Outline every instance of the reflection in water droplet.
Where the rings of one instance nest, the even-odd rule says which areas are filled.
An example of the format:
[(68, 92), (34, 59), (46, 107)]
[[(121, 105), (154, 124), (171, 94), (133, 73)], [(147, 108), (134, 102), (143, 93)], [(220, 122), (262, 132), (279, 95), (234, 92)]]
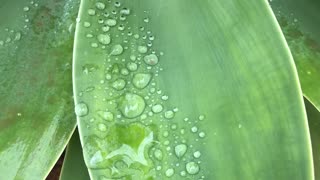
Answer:
[(75, 111), (76, 115), (80, 117), (85, 116), (88, 114), (88, 109), (87, 104), (86, 104), (82, 102), (83, 103), (80, 103), (76, 104), (75, 109)]

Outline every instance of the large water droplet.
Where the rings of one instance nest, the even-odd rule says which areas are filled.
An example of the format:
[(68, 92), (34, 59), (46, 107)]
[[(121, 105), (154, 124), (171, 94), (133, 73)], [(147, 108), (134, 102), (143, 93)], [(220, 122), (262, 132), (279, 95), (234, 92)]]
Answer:
[(145, 103), (144, 99), (140, 96), (136, 94), (131, 93), (127, 93), (123, 97), (119, 107), (121, 112), (125, 117), (130, 118), (134, 118), (140, 115), (141, 115), (145, 108)]
[(110, 43), (111, 41), (110, 36), (106, 34), (99, 34), (97, 37), (98, 41), (102, 44), (106, 45)]
[(188, 162), (186, 165), (186, 170), (189, 174), (193, 175), (198, 173), (200, 169), (199, 165), (197, 163), (193, 162)]
[(85, 116), (87, 115), (89, 111), (88, 110), (87, 104), (86, 104), (82, 102), (83, 103), (80, 103), (76, 104), (75, 109), (75, 111), (76, 115), (80, 117)]
[(174, 169), (170, 168), (166, 170), (165, 175), (168, 177), (170, 177), (174, 175)]
[(187, 146), (184, 144), (178, 144), (180, 145), (176, 145), (175, 148), (175, 153), (178, 158), (179, 158), (183, 157), (187, 150)]
[(144, 62), (149, 65), (156, 65), (158, 62), (159, 61), (157, 56), (153, 54), (149, 54), (151, 55), (146, 55), (144, 58)]
[(112, 55), (116, 55), (114, 56), (122, 54), (123, 50), (123, 47), (119, 44), (113, 46), (110, 54)]
[(155, 113), (159, 113), (162, 112), (163, 108), (164, 107), (160, 104), (157, 104), (152, 107), (152, 111)]
[(137, 73), (139, 74), (135, 74), (132, 81), (133, 84), (136, 88), (141, 89), (145, 88), (149, 83), (151, 81), (152, 75), (148, 73)]

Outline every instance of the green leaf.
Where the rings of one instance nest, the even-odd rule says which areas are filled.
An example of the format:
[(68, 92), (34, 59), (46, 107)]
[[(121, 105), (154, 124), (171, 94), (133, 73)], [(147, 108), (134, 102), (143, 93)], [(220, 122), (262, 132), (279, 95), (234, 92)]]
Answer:
[(63, 165), (62, 170), (60, 176), (60, 180), (89, 180), (90, 178), (86, 167), (84, 161), (82, 151), (82, 149), (79, 137), (78, 131), (76, 130), (73, 134), (72, 138), (69, 142), (66, 152), (66, 156), (65, 156)]
[(297, 67), (302, 89), (304, 96), (313, 103), (320, 112), (320, 82), (317, 80), (320, 79), (320, 30), (319, 32), (320, 20), (319, 12), (320, 10), (320, 2), (316, 0), (294, 0), (290, 1), (282, 0), (276, 0), (271, 3), (273, 9), (282, 28), (284, 34), (289, 45)]
[(320, 130), (319, 132), (320, 126), (320, 114), (318, 110), (307, 100), (305, 100), (305, 102), (308, 118), (309, 125), (311, 138), (312, 144), (313, 157), (314, 165), (315, 176), (315, 180), (320, 180)]
[(171, 0), (110, 1), (106, 2), (82, 0), (76, 31), (73, 78), (75, 99), (80, 135), (84, 150), (85, 161), (92, 179), (122, 178), (127, 179), (210, 179), (284, 179), (311, 180), (313, 175), (311, 147), (302, 95), (293, 61), (268, 4), (264, 1), (248, 0), (211, 1)]
[(73, 111), (71, 64), (72, 60), (72, 52), (75, 21), (79, 5), (79, 1), (55, 0), (38, 1), (22, 0), (2, 0), (0, 6), (0, 105), (1, 109), (0, 114), (0, 179), (10, 180), (15, 179), (44, 179), (64, 149), (74, 130), (76, 123)]

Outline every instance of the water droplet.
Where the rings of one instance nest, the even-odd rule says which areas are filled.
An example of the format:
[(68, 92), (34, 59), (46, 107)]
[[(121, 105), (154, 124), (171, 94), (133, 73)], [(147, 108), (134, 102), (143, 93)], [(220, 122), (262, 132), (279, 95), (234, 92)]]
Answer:
[(162, 151), (159, 149), (157, 149), (154, 151), (154, 155), (156, 159), (161, 160), (162, 160), (163, 156)]
[(124, 68), (121, 69), (121, 74), (126, 76), (126, 75), (130, 74), (129, 73), (128, 69)]
[(77, 116), (82, 117), (87, 115), (89, 111), (88, 110), (87, 104), (86, 104), (82, 102), (83, 103), (80, 103), (76, 104), (75, 108), (75, 112)]
[(200, 132), (199, 135), (199, 137), (203, 138), (207, 135), (203, 132)]
[(127, 93), (123, 97), (119, 107), (121, 112), (125, 117), (130, 118), (134, 118), (142, 114), (145, 108), (145, 103), (144, 99), (140, 96), (136, 94), (131, 93)]
[(102, 123), (101, 122), (98, 126), (98, 129), (101, 131), (105, 132), (107, 129), (106, 125)]
[(144, 22), (148, 23), (149, 22), (149, 18), (144, 18)]
[(205, 119), (205, 116), (204, 115), (200, 115), (198, 119), (201, 121)]
[(111, 41), (110, 36), (106, 34), (99, 34), (97, 37), (98, 41), (102, 44), (106, 45), (110, 43)]
[(98, 47), (98, 44), (96, 43), (91, 43), (91, 47), (96, 48)]
[(194, 175), (198, 173), (200, 169), (200, 168), (198, 164), (194, 162), (188, 162), (186, 165), (186, 170), (189, 174)]
[(127, 66), (128, 70), (132, 71), (136, 71), (138, 69), (138, 65), (137, 64), (133, 62), (129, 62), (128, 64), (127, 62)]
[(144, 58), (144, 62), (149, 65), (156, 65), (158, 62), (158, 57), (156, 55), (152, 54), (148, 55), (147, 54)]
[(152, 75), (148, 73), (137, 73), (139, 74), (135, 74), (132, 81), (133, 84), (136, 88), (141, 89), (145, 88), (150, 82), (152, 77)]
[(130, 13), (130, 9), (126, 8), (124, 8), (120, 10), (120, 14), (129, 15)]
[(13, 39), (17, 41), (21, 39), (21, 33), (19, 32), (18, 31), (15, 35), (15, 39)]
[(155, 113), (159, 113), (162, 112), (163, 108), (164, 107), (160, 104), (157, 104), (152, 107), (152, 111)]
[(126, 84), (126, 81), (123, 79), (118, 79), (116, 80), (112, 83), (112, 87), (117, 90), (121, 90), (125, 88)]
[(111, 27), (116, 25), (117, 23), (118, 22), (114, 19), (107, 19), (105, 23), (107, 24), (105, 25), (111, 26)]
[(164, 117), (167, 119), (172, 119), (174, 116), (174, 112), (170, 110), (168, 112), (167, 110), (164, 114)]
[(180, 145), (176, 145), (175, 148), (175, 153), (178, 158), (180, 158), (184, 156), (187, 150), (187, 146), (184, 144), (178, 144)]
[(105, 9), (105, 4), (101, 2), (97, 2), (96, 5), (97, 8), (101, 10)]
[(123, 50), (123, 47), (119, 44), (115, 45), (112, 47), (112, 50), (110, 54), (115, 56), (118, 55), (122, 54)]
[(106, 111), (99, 111), (97, 112), (98, 116), (107, 121), (113, 121), (114, 120), (114, 116), (112, 112)]
[(199, 158), (201, 155), (200, 151), (197, 151), (193, 153), (193, 155), (195, 158)]
[(194, 132), (194, 133), (198, 131), (198, 128), (195, 126), (191, 128), (191, 131)]
[(174, 175), (174, 169), (170, 168), (166, 170), (165, 175), (168, 177), (170, 177)]
[(108, 26), (103, 26), (102, 29), (103, 32), (108, 32), (110, 29), (110, 27)]
[(90, 22), (85, 22), (83, 23), (84, 27), (88, 27), (87, 28), (91, 26)]
[(26, 5), (23, 9), (23, 11), (27, 12), (28, 11), (31, 9), (27, 6)]
[(112, 78), (113, 77), (109, 74), (106, 74), (106, 78), (107, 80), (111, 80)]
[(164, 137), (168, 137), (169, 136), (169, 132), (168, 131), (164, 131), (163, 135)]
[(88, 9), (88, 11), (87, 11), (89, 15), (94, 16), (96, 13), (94, 9)]
[(145, 46), (138, 46), (138, 52), (144, 54), (148, 51), (148, 48)]

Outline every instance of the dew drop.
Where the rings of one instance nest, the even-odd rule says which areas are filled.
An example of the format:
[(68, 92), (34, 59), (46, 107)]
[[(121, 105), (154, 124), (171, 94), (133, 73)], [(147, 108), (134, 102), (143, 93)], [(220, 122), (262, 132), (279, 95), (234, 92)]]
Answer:
[(127, 76), (125, 75), (129, 75), (129, 73), (128, 69), (124, 68), (121, 69), (121, 74)]
[(167, 119), (172, 119), (174, 116), (174, 112), (170, 110), (168, 112), (167, 110), (164, 114), (164, 117)]
[(94, 9), (88, 9), (87, 13), (88, 11), (88, 15), (94, 16), (96, 13)]
[(114, 116), (112, 112), (106, 111), (99, 111), (97, 112), (98, 116), (107, 121), (113, 121), (114, 120)]
[(105, 132), (107, 129), (106, 125), (102, 123), (101, 122), (98, 126), (98, 129), (101, 131)]
[(170, 177), (174, 175), (174, 169), (170, 168), (166, 170), (165, 175), (168, 177)]
[(194, 133), (198, 131), (198, 128), (195, 126), (191, 128), (191, 131), (194, 132)]
[(138, 52), (144, 54), (148, 51), (148, 48), (145, 46), (138, 46)]
[(91, 26), (90, 22), (85, 22), (84, 21), (83, 26), (88, 28), (89, 27)]
[(197, 163), (193, 162), (188, 162), (186, 165), (186, 170), (188, 173), (189, 174), (194, 175), (198, 173), (200, 169), (199, 165)]
[(124, 8), (120, 10), (120, 14), (127, 15), (131, 14), (130, 13), (130, 9), (126, 8)]
[(154, 151), (154, 155), (156, 159), (161, 160), (162, 160), (163, 156), (162, 151), (159, 149), (157, 149)]
[(201, 115), (197, 118), (201, 121), (205, 119), (205, 116), (203, 115)]
[(175, 153), (178, 158), (180, 158), (184, 156), (187, 150), (187, 146), (184, 144), (178, 144), (180, 145), (176, 145), (175, 148)]
[(145, 108), (145, 103), (144, 99), (140, 96), (136, 94), (130, 93), (128, 93), (123, 96), (123, 97), (119, 107), (121, 112), (125, 117), (130, 118), (134, 118), (142, 114)]
[(83, 103), (80, 103), (76, 104), (75, 108), (75, 112), (77, 116), (82, 117), (87, 115), (89, 111), (88, 110), (87, 104), (86, 104), (82, 102)]
[(27, 12), (28, 11), (31, 9), (27, 6), (26, 5), (23, 9), (23, 11)]
[(117, 90), (123, 90), (124, 89), (126, 85), (126, 81), (123, 79), (119, 79), (115, 80), (112, 84), (112, 87)]
[(180, 174), (182, 176), (186, 176), (186, 171), (181, 171)]
[(152, 75), (148, 73), (137, 73), (139, 74), (135, 74), (132, 81), (133, 84), (136, 88), (141, 89), (145, 88), (150, 82), (152, 77)]
[(110, 36), (106, 34), (99, 34), (97, 37), (98, 41), (102, 44), (106, 45), (110, 43), (111, 41)]
[(133, 62), (129, 62), (128, 64), (127, 62), (127, 66), (128, 70), (132, 71), (136, 71), (138, 69), (138, 65), (137, 64)]
[(110, 54), (115, 56), (118, 55), (122, 54), (123, 50), (123, 47), (119, 44), (115, 45), (112, 47), (112, 50)]
[(193, 155), (195, 158), (199, 158), (201, 155), (200, 151), (197, 151), (193, 153)]
[(116, 25), (117, 23), (117, 21), (113, 19), (107, 19), (105, 23), (107, 24), (105, 25), (111, 26), (111, 27)]
[(149, 22), (149, 18), (144, 18), (144, 22), (148, 23)]
[(96, 5), (97, 8), (101, 10), (105, 9), (105, 4), (101, 2), (97, 2)]
[(158, 62), (158, 57), (156, 55), (152, 54), (148, 55), (147, 54), (144, 58), (144, 62), (149, 65), (156, 65)]
[(155, 104), (157, 105), (152, 106), (152, 110), (154, 113), (158, 113), (162, 112), (163, 108), (164, 107), (160, 104)]
[(200, 132), (199, 135), (199, 137), (203, 138), (207, 135), (203, 132)]

